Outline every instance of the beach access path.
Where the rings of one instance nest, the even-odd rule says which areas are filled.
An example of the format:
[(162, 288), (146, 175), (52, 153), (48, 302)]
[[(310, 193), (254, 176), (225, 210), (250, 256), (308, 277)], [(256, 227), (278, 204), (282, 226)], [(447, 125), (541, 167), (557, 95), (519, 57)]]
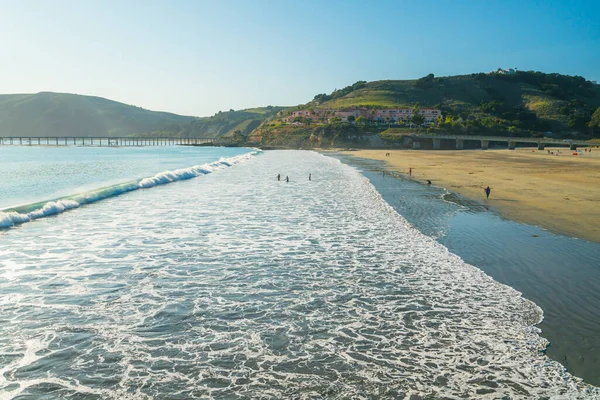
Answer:
[[(536, 225), (554, 232), (600, 243), (600, 149), (595, 148), (590, 152), (581, 151), (576, 156), (567, 148), (547, 148), (543, 150), (528, 148), (519, 148), (515, 150), (458, 150), (454, 151), (406, 150), (370, 150), (342, 151), (342, 153), (357, 157), (385, 161), (390, 168), (407, 176), (412, 167), (412, 180), (425, 182), (429, 179), (435, 185), (442, 187), (468, 198), (484, 202), (508, 218), (524, 223)], [(490, 199), (486, 200), (484, 189), (488, 185), (491, 189)]]

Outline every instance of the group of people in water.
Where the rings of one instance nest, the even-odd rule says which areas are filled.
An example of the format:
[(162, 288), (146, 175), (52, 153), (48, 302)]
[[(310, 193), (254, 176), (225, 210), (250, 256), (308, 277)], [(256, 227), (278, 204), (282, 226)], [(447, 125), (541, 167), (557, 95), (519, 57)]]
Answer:
[[(491, 190), (489, 186), (487, 186), (484, 190), (485, 196), (486, 194), (486, 199), (489, 199), (489, 196), (491, 192)], [(281, 182), (281, 174), (277, 174), (277, 180)], [(409, 170), (409, 176), (412, 177), (412, 167), (410, 167)], [(308, 180), (311, 181), (312, 179), (312, 175), (313, 174), (309, 173)], [(289, 176), (286, 176), (285, 179), (286, 183), (290, 181)], [(430, 185), (432, 184), (431, 180), (427, 179), (427, 184)], [(385, 171), (383, 171), (383, 175), (385, 178)]]
[[(313, 174), (309, 173), (308, 180), (311, 181), (312, 179), (312, 175)], [(280, 181), (281, 181), (281, 174), (278, 174), (277, 176), (277, 180)], [(286, 176), (285, 179), (286, 182), (289, 182), (290, 181), (289, 176)]]

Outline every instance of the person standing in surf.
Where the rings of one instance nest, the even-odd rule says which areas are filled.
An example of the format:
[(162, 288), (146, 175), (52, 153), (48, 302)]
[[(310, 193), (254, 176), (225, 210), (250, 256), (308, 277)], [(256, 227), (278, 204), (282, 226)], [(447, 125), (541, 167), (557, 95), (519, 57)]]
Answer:
[(281, 176), (279, 173), (277, 176), (277, 180), (280, 181)]

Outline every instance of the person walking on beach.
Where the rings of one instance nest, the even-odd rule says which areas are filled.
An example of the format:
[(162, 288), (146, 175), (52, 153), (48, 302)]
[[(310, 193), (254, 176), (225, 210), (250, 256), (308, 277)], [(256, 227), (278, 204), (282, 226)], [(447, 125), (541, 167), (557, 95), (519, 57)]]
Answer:
[(491, 190), (489, 186), (487, 186), (484, 190), (484, 191), (486, 195), (486, 199), (488, 199), (490, 194)]
[(280, 181), (281, 177), (281, 176), (279, 173), (277, 176), (277, 180)]
[(412, 177), (412, 167), (410, 167), (409, 170), (409, 176)]

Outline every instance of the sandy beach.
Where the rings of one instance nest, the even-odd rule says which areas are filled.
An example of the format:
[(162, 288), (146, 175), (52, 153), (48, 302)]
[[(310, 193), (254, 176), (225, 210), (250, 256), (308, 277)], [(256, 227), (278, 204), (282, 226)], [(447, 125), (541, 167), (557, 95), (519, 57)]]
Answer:
[[(583, 151), (576, 156), (566, 148), (539, 150), (523, 148), (512, 151), (507, 150), (420, 151), (408, 150), (370, 150), (348, 151), (343, 153), (357, 157), (386, 161), (392, 169), (407, 175), (412, 167), (412, 179), (426, 183), (428, 179), (435, 185), (440, 186), (469, 198), (485, 202), (508, 218), (521, 222), (536, 225), (555, 232), (600, 243), (600, 149), (593, 149), (591, 153)], [(486, 200), (484, 189), (488, 184), (491, 189), (490, 199)]]

